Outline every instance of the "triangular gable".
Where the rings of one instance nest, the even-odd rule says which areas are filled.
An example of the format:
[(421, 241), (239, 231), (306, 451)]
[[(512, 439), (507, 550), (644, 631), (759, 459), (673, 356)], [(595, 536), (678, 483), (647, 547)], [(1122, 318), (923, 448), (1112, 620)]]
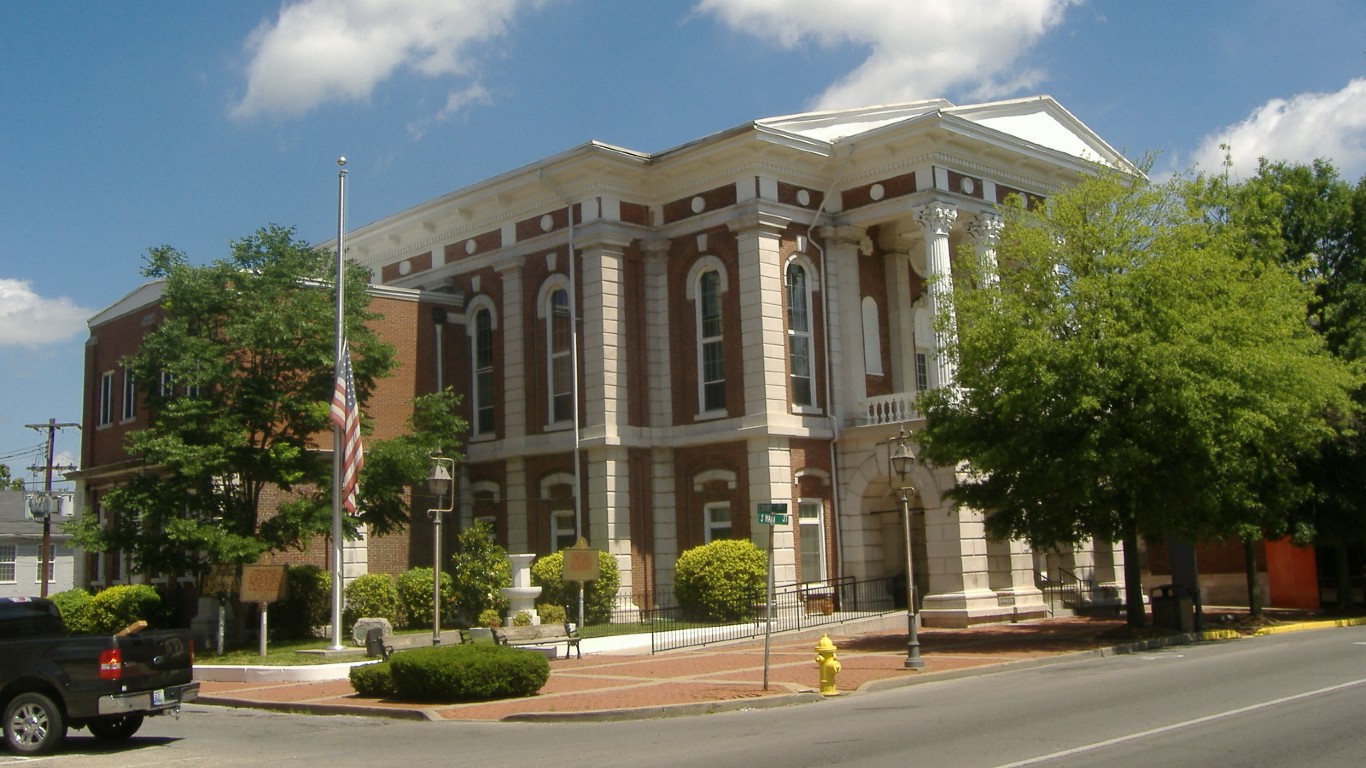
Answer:
[(952, 107), (951, 103), (942, 99), (932, 99), (918, 102), (841, 110), (797, 114), (756, 120), (756, 125), (803, 136), (815, 140), (833, 143), (842, 139), (876, 130), (885, 126), (922, 116), (943, 109)]
[(1049, 96), (1035, 97), (948, 108), (945, 113), (1037, 145), (1089, 161), (1127, 170), (1134, 170), (1132, 164), (1063, 107)]

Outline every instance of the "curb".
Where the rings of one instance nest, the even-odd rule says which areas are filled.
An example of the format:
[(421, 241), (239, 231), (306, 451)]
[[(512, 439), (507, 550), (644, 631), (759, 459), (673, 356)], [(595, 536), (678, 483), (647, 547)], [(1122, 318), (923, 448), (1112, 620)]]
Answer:
[(726, 712), (775, 708), (817, 702), (826, 698), (815, 692), (804, 692), (761, 697), (757, 698), (657, 706), (632, 709), (621, 709), (578, 712), (532, 712), (515, 714), (500, 718), (498, 722), (604, 722), (625, 721), (712, 714)]
[(1308, 622), (1299, 622), (1290, 624), (1261, 628), (1255, 632), (1253, 636), (1262, 636), (1330, 628), (1361, 626), (1366, 625), (1366, 617)]

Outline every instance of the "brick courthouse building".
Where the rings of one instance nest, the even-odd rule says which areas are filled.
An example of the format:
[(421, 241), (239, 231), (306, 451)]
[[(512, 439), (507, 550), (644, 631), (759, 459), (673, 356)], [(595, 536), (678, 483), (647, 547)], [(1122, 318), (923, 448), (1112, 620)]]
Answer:
[[(571, 544), (579, 532), (618, 561), (623, 596), (670, 586), (678, 553), (716, 538), (739, 536), (766, 546), (768, 527), (756, 521), (757, 503), (787, 503), (792, 521), (774, 528), (778, 584), (819, 582), (841, 577), (888, 580), (905, 574), (900, 481), (889, 475), (888, 443), (903, 427), (915, 434), (917, 392), (953, 383), (953, 370), (936, 356), (931, 285), (948, 287), (960, 258), (992, 259), (1000, 223), (994, 210), (1011, 193), (1042, 198), (1098, 164), (1132, 170), (1132, 165), (1049, 97), (959, 106), (940, 100), (757, 120), (654, 155), (592, 142), (427, 202), (348, 233), (346, 256), (371, 269), (383, 336), (397, 347), (402, 366), (365, 409), (378, 437), (391, 435), (404, 424), (403, 403), (442, 384), (462, 392), (470, 426), (460, 477), (456, 528), (487, 518), (508, 551), (544, 554)], [(1111, 545), (1043, 555), (1018, 542), (986, 541), (980, 512), (957, 507), (943, 496), (955, 472), (919, 465), (913, 479), (915, 562), (925, 624), (962, 625), (1045, 612), (1034, 571), (1058, 565), (1098, 583), (1122, 582), (1121, 554)], [(118, 480), (122, 429), (137, 422), (111, 413), (120, 391), (114, 361), (136, 341), (156, 298), (135, 293), (91, 321), (82, 494), (94, 510), (102, 487)], [(407, 535), (368, 538), (351, 546), (349, 573), (430, 564), (430, 525), (422, 514)], [(108, 563), (91, 564), (106, 582), (128, 577)]]

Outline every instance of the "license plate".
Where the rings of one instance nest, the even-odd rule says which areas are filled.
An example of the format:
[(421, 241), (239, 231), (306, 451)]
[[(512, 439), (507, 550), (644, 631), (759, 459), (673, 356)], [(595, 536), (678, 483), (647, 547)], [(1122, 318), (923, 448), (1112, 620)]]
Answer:
[(161, 706), (165, 701), (165, 691), (162, 689), (157, 689), (152, 691), (151, 696), (151, 702), (153, 706)]

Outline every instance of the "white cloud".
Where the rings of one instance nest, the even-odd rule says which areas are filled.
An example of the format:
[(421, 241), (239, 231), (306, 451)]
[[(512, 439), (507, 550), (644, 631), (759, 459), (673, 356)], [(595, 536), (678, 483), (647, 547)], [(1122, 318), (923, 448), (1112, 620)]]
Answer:
[(35, 293), (29, 281), (0, 278), (0, 347), (33, 346), (65, 341), (86, 330), (86, 319), (95, 312), (76, 305), (66, 297), (46, 298)]
[(246, 118), (263, 115), (296, 116), (331, 101), (365, 101), (377, 85), (405, 66), (427, 77), (470, 76), (475, 69), (468, 52), (470, 47), (503, 34), (514, 16), (523, 8), (539, 6), (546, 0), (302, 0), (284, 5), (274, 23), (265, 22), (252, 33), (245, 44), (250, 56), (246, 94), (232, 109), (233, 117)]
[(492, 95), (481, 85), (476, 83), (463, 90), (449, 92), (443, 108), (436, 114), (422, 119), (409, 124), (408, 129), (410, 136), (415, 140), (420, 140), (433, 124), (443, 123), (463, 110), (466, 106), (476, 103), (488, 104), (492, 103)]
[(869, 48), (869, 54), (862, 64), (819, 96), (815, 108), (828, 109), (941, 97), (952, 90), (963, 91), (975, 98), (992, 99), (1036, 87), (1043, 73), (1019, 67), (1018, 61), (1047, 31), (1061, 23), (1066, 8), (1081, 0), (975, 0), (971, 3), (929, 0), (700, 0), (696, 10), (713, 14), (725, 25), (790, 48), (807, 42), (829, 47), (848, 44)]
[(1331, 93), (1303, 93), (1287, 99), (1273, 99), (1255, 110), (1243, 121), (1215, 132), (1206, 137), (1194, 154), (1193, 161), (1206, 171), (1218, 171), (1222, 166), (1225, 154), (1220, 145), (1227, 145), (1233, 161), (1233, 171), (1238, 177), (1248, 178), (1255, 174), (1259, 158), (1265, 157), (1272, 161), (1309, 162), (1318, 158), (1330, 160), (1346, 180), (1352, 182), (1366, 171), (1366, 79), (1355, 79), (1341, 90)]

